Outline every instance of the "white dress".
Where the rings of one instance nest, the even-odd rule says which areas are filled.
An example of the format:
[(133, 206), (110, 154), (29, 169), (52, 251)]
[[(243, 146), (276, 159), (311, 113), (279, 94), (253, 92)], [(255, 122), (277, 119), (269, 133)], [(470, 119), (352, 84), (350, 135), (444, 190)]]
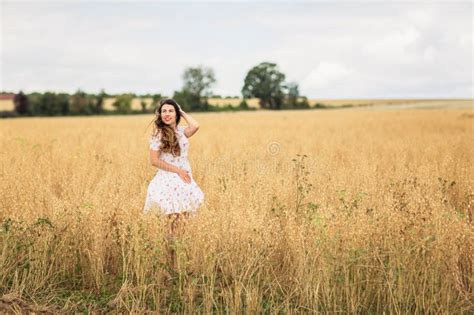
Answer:
[[(166, 171), (162, 169), (158, 169), (156, 174), (148, 186), (147, 194), (143, 211), (147, 214), (153, 207), (165, 214), (178, 213), (185, 211), (189, 211), (192, 215), (196, 215), (198, 209), (204, 201), (204, 194), (192, 177), (192, 172), (190, 164), (188, 160), (189, 140), (184, 133), (185, 126), (178, 126), (177, 134), (182, 155), (175, 157), (170, 153), (161, 152), (160, 159), (183, 169), (187, 170), (191, 179), (191, 183), (186, 183), (177, 173)], [(152, 136), (149, 140), (149, 148), (157, 152), (161, 143), (159, 136)]]

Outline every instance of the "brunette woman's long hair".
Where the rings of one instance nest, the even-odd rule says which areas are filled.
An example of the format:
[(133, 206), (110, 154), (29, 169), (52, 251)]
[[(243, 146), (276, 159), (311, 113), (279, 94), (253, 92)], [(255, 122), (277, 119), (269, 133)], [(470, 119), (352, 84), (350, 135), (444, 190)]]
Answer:
[(153, 123), (152, 137), (158, 137), (161, 142), (160, 151), (163, 152), (170, 153), (174, 156), (180, 156), (181, 150), (178, 139), (175, 132), (172, 127), (164, 123), (161, 116), (161, 111), (162, 107), (166, 104), (171, 105), (174, 107), (176, 114), (176, 125), (180, 125), (179, 124), (181, 117), (180, 111), (177, 103), (174, 99), (168, 98), (164, 98), (166, 99), (161, 99), (155, 111), (155, 117)]

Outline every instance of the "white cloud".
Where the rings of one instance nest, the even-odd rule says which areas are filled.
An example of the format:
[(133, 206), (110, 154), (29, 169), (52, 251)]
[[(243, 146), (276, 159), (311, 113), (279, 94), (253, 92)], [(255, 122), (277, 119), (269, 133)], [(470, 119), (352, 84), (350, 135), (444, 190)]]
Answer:
[(110, 92), (156, 92), (170, 95), (182, 86), (181, 75), (186, 66), (205, 65), (214, 69), (218, 80), (213, 92), (226, 95), (239, 95), (247, 70), (263, 61), (274, 61), (286, 75), (287, 81), (298, 81), (302, 94), (312, 98), (373, 97), (464, 97), (472, 95), (472, 55), (473, 51), (472, 3), (409, 2), (405, 3), (360, 2), (310, 3), (249, 2), (239, 3), (140, 3), (124, 2), (115, 4), (91, 1), (70, 1), (73, 3), (2, 3), (1, 90), (53, 90), (74, 91), (79, 87), (94, 92), (104, 88)]
[(301, 87), (306, 90), (306, 89), (310, 90), (311, 89), (319, 90), (330, 87), (334, 87), (340, 81), (346, 80), (350, 76), (354, 76), (355, 72), (353, 69), (349, 69), (345, 66), (335, 62), (326, 61), (322, 61), (315, 69), (311, 71), (307, 77), (301, 82)]
[(368, 44), (364, 49), (370, 59), (377, 60), (389, 60), (393, 63), (410, 63), (414, 61), (414, 57), (413, 53), (409, 51), (411, 45), (415, 44), (420, 37), (420, 32), (414, 27), (407, 27), (402, 30), (396, 30), (384, 35), (380, 39)]

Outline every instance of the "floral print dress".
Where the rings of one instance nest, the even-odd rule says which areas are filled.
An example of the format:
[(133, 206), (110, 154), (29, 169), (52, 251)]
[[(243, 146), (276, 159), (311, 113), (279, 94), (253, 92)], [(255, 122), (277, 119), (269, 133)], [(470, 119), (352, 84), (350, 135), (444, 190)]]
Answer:
[[(204, 194), (193, 178), (190, 164), (188, 160), (189, 141), (184, 132), (185, 126), (178, 126), (177, 135), (182, 155), (175, 157), (170, 153), (161, 152), (160, 159), (183, 169), (187, 170), (191, 180), (190, 184), (183, 181), (177, 173), (166, 171), (159, 168), (156, 174), (149, 184), (146, 197), (145, 204), (143, 211), (147, 213), (153, 209), (160, 211), (165, 214), (180, 213), (188, 210), (193, 215), (197, 214), (197, 210), (204, 201)], [(161, 143), (159, 136), (152, 136), (149, 140), (149, 148), (155, 151), (159, 150)]]

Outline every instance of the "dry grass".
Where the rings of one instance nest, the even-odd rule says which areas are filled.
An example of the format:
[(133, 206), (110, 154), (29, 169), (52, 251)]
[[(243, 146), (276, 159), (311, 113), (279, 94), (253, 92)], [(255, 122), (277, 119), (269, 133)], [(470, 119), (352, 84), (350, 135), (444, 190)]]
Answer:
[(3, 111), (13, 111), (14, 109), (14, 104), (13, 100), (6, 100), (0, 99), (0, 112)]
[(82, 118), (39, 118), (4, 120), (0, 122), (1, 167), (0, 196), (1, 249), (0, 268), (0, 306), (14, 310), (19, 308), (47, 312), (97, 310), (142, 313), (148, 310), (185, 313), (202, 312), (342, 313), (447, 314), (473, 312), (473, 297), (472, 160), (474, 147), (473, 114), (468, 110), (415, 110), (379, 112), (336, 111), (258, 112), (193, 114), (203, 127), (191, 140), (190, 154), (194, 178), (205, 193), (205, 202), (198, 216), (190, 221), (178, 245), (179, 271), (170, 282), (166, 280), (163, 224), (158, 215), (141, 214), (148, 184), (156, 170), (149, 165), (146, 126), (152, 116)]

